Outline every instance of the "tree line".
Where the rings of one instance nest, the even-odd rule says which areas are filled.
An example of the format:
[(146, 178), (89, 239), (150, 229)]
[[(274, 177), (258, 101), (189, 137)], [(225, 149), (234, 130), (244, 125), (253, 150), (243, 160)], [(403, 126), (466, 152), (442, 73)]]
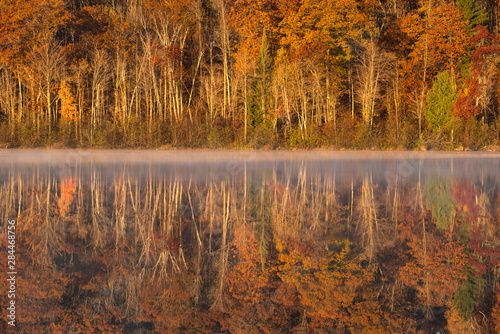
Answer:
[(80, 0), (1, 0), (0, 6), (0, 141), (3, 146), (138, 147), (258, 147), (413, 148), (464, 149), (499, 148), (500, 122), (498, 114), (500, 43), (498, 37), (498, 3), (487, 0), (405, 0), (385, 1), (363, 0), (256, 0)]

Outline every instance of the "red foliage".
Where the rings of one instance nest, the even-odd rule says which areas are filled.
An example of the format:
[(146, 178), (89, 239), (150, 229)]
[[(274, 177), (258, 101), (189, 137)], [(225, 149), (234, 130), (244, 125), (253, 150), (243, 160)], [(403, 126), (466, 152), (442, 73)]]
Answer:
[(481, 112), (481, 109), (479, 105), (476, 101), (480, 94), (479, 86), (477, 78), (468, 78), (466, 81), (466, 85), (469, 86), (467, 90), (460, 92), (460, 94), (453, 106), (453, 115), (461, 118), (467, 120)]
[(493, 34), (490, 34), (484, 26), (478, 26), (474, 28), (475, 34), (470, 40), (472, 46), (475, 50), (472, 55), (471, 64), (471, 78), (468, 79), (466, 83), (468, 89), (461, 92), (459, 97), (454, 105), (453, 112), (454, 115), (466, 120), (480, 113), (481, 109), (479, 105), (479, 100), (481, 96), (481, 89), (485, 85), (480, 83), (480, 78), (489, 75), (488, 64), (488, 60), (491, 56), (500, 54), (500, 41), (499, 37)]

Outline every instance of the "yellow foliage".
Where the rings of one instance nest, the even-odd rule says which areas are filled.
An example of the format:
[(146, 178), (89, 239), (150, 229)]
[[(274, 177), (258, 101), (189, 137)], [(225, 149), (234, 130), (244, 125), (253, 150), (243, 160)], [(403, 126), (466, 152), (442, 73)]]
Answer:
[(61, 108), (59, 112), (61, 115), (62, 120), (76, 120), (78, 112), (77, 109), (77, 105), (74, 97), (72, 93), (70, 84), (64, 79), (60, 84), (59, 90), (58, 92), (58, 96), (61, 102)]

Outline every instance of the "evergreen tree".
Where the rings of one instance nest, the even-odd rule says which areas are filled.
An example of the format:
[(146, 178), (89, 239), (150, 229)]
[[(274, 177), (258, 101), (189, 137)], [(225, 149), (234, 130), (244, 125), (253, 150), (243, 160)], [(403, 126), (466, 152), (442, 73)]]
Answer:
[(269, 54), (269, 48), (265, 29), (264, 28), (256, 72), (254, 79), (252, 83), (249, 109), (248, 122), (251, 127), (256, 127), (262, 123), (266, 114), (266, 111), (270, 109), (272, 100), (271, 80), (272, 64), (271, 58)]
[(486, 21), (486, 15), (482, 10), (477, 4), (475, 0), (457, 0), (457, 6), (463, 14), (464, 20), (468, 21), (467, 26), (469, 33), (471, 33), (474, 27), (483, 23)]
[(457, 98), (457, 91), (453, 86), (451, 76), (446, 71), (438, 73), (438, 74), (436, 79), (433, 84), (432, 90), (427, 94), (426, 103), (424, 111), (426, 120), (431, 129), (436, 132), (440, 132), (444, 130), (448, 130), (451, 125), (453, 104)]

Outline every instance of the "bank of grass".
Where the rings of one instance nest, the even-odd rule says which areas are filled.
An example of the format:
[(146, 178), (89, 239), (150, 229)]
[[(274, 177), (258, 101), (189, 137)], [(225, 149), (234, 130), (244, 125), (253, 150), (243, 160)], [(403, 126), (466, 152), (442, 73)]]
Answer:
[(274, 127), (270, 124), (263, 124), (254, 128), (248, 128), (246, 138), (243, 123), (226, 122), (219, 120), (210, 125), (205, 123), (184, 121), (173, 124), (166, 122), (157, 122), (149, 124), (140, 120), (132, 120), (125, 126), (119, 126), (110, 122), (101, 124), (93, 128), (88, 126), (81, 129), (70, 123), (59, 123), (57, 127), (49, 127), (45, 124), (17, 124), (13, 130), (4, 123), (0, 123), (0, 148), (136, 148), (141, 149), (164, 148), (254, 149), (277, 149), (388, 150), (444, 150), (475, 151), (479, 150), (500, 151), (500, 120), (486, 124), (474, 119), (459, 125), (453, 133), (453, 141), (449, 133), (432, 133), (424, 128), (419, 138), (417, 123), (411, 120), (403, 120), (397, 127), (389, 122), (383, 124), (374, 124), (372, 128), (368, 128), (359, 120), (346, 117), (338, 119), (336, 123), (310, 124), (302, 130), (296, 125), (290, 126), (279, 124)]

